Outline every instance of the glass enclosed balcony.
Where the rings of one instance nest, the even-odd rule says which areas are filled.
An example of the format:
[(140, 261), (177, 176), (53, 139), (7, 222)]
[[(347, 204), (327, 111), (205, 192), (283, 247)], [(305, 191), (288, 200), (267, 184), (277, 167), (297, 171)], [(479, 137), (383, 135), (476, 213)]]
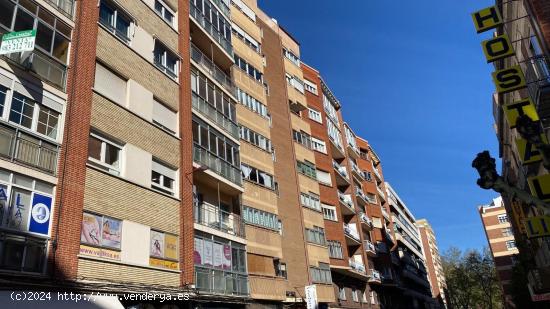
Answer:
[(242, 178), (240, 169), (232, 165), (218, 157), (213, 154), (198, 144), (194, 142), (193, 151), (193, 157), (194, 161), (202, 165), (208, 167), (208, 169), (225, 178), (231, 182), (236, 184), (242, 187)]
[(244, 223), (241, 217), (237, 214), (222, 210), (218, 207), (205, 202), (201, 203), (196, 203), (194, 210), (194, 222), (209, 227), (228, 234), (243, 238), (245, 237), (245, 232)]

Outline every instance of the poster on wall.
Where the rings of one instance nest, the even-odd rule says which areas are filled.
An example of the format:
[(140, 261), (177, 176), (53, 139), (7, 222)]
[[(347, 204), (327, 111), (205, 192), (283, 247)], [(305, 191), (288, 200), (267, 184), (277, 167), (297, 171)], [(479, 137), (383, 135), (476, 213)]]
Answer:
[(28, 231), (28, 224), (30, 209), (31, 192), (21, 189), (17, 188), (13, 188), (12, 193), (10, 206), (8, 208), (8, 228), (20, 231)]
[(218, 268), (222, 268), (223, 261), (223, 245), (216, 243), (214, 243), (213, 246), (213, 266)]
[(83, 216), (81, 231), (81, 242), (84, 243), (96, 246), (99, 246), (101, 243), (101, 236), (102, 218), (103, 217), (87, 213), (84, 213)]
[(164, 257), (167, 259), (177, 260), (178, 258), (178, 237), (173, 235), (165, 234), (165, 248)]
[(150, 253), (151, 256), (163, 258), (164, 256), (164, 234), (159, 232), (153, 231), (151, 231), (151, 237), (150, 242), (151, 240), (150, 248), (151, 252)]
[(33, 197), (31, 213), (29, 227), (29, 231), (32, 232), (44, 235), (48, 235), (49, 233), (50, 222), (51, 214), (52, 198), (50, 197), (35, 193)]
[(7, 186), (3, 185), (0, 185), (0, 227), (4, 226), (4, 221), (5, 215), (7, 212), (8, 205), (8, 201)]
[(223, 245), (223, 269), (228, 270), (232, 269), (231, 268), (231, 247), (228, 245)]
[(107, 217), (103, 217), (102, 228), (102, 243), (101, 241), (102, 246), (105, 246), (113, 248), (120, 249), (121, 243), (121, 229), (122, 225), (120, 220), (115, 219)]
[(194, 241), (194, 257), (193, 255), (195, 265), (202, 265), (203, 247), (203, 240), (199, 238), (195, 238)]

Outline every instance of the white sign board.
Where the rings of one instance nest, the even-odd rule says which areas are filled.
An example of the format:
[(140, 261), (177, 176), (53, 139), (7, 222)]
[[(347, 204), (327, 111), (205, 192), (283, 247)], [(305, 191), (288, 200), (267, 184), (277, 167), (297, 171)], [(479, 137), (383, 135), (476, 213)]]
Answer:
[(0, 47), (0, 55), (21, 52), (34, 50), (35, 44), (36, 34), (36, 30), (27, 30), (25, 31), (14, 32), (8, 33), (3, 35)]
[(305, 291), (306, 299), (307, 309), (318, 309), (318, 303), (317, 299), (316, 286), (314, 285), (308, 285), (310, 286), (305, 286)]

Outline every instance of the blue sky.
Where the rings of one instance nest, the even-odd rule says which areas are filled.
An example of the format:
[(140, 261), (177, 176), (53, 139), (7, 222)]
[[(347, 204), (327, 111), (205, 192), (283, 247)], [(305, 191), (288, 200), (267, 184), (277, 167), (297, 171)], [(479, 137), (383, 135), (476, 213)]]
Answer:
[(495, 3), (488, 0), (442, 0), (402, 1), (350, 0), (346, 1), (312, 0), (259, 0), (259, 5), (269, 15), (273, 17), (300, 42), (303, 61), (318, 69), (329, 86), (342, 103), (344, 117), (357, 134), (367, 139), (381, 158), (385, 179), (389, 181), (417, 218), (427, 217), (436, 231), (440, 251), (444, 251), (452, 245), (463, 249), (484, 247), (487, 243), (477, 211), (477, 205), (489, 202), (497, 193), (480, 189), (476, 184), (477, 174), (470, 164), (477, 153), (488, 149), (494, 157), (498, 155), (498, 146), (493, 126), (491, 97), (494, 89), (491, 80), (492, 67), (486, 63), (480, 43), (492, 34), (477, 35), (469, 14)]

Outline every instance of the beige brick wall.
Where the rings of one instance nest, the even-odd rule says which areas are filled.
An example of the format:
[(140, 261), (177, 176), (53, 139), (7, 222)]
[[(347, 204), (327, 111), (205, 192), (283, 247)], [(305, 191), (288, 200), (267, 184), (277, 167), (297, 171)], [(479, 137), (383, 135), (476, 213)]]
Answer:
[(78, 277), (84, 279), (89, 279), (111, 281), (121, 282), (142, 283), (150, 285), (179, 286), (179, 280), (180, 274), (176, 273), (133, 266), (107, 262), (91, 260), (82, 258), (78, 259)]
[(266, 256), (272, 256), (276, 257), (283, 258), (281, 246), (281, 234), (261, 228), (249, 225), (246, 226), (247, 244), (247, 251), (250, 253)]
[(116, 138), (140, 148), (150, 153), (154, 156), (174, 166), (179, 166), (179, 140), (154, 126), (154, 125), (136, 116), (120, 106), (112, 102), (98, 94), (94, 94), (93, 99), (91, 126), (96, 128)]
[(84, 209), (119, 219), (123, 219), (146, 225), (158, 230), (179, 235), (179, 201), (147, 189), (138, 186), (113, 176), (104, 173), (91, 168), (87, 168), (86, 173), (84, 205)]
[(98, 31), (97, 58), (126, 78), (132, 79), (150, 91), (157, 97), (174, 110), (179, 110), (179, 85), (174, 81), (159, 70), (151, 63), (141, 57), (124, 44), (100, 27)]

